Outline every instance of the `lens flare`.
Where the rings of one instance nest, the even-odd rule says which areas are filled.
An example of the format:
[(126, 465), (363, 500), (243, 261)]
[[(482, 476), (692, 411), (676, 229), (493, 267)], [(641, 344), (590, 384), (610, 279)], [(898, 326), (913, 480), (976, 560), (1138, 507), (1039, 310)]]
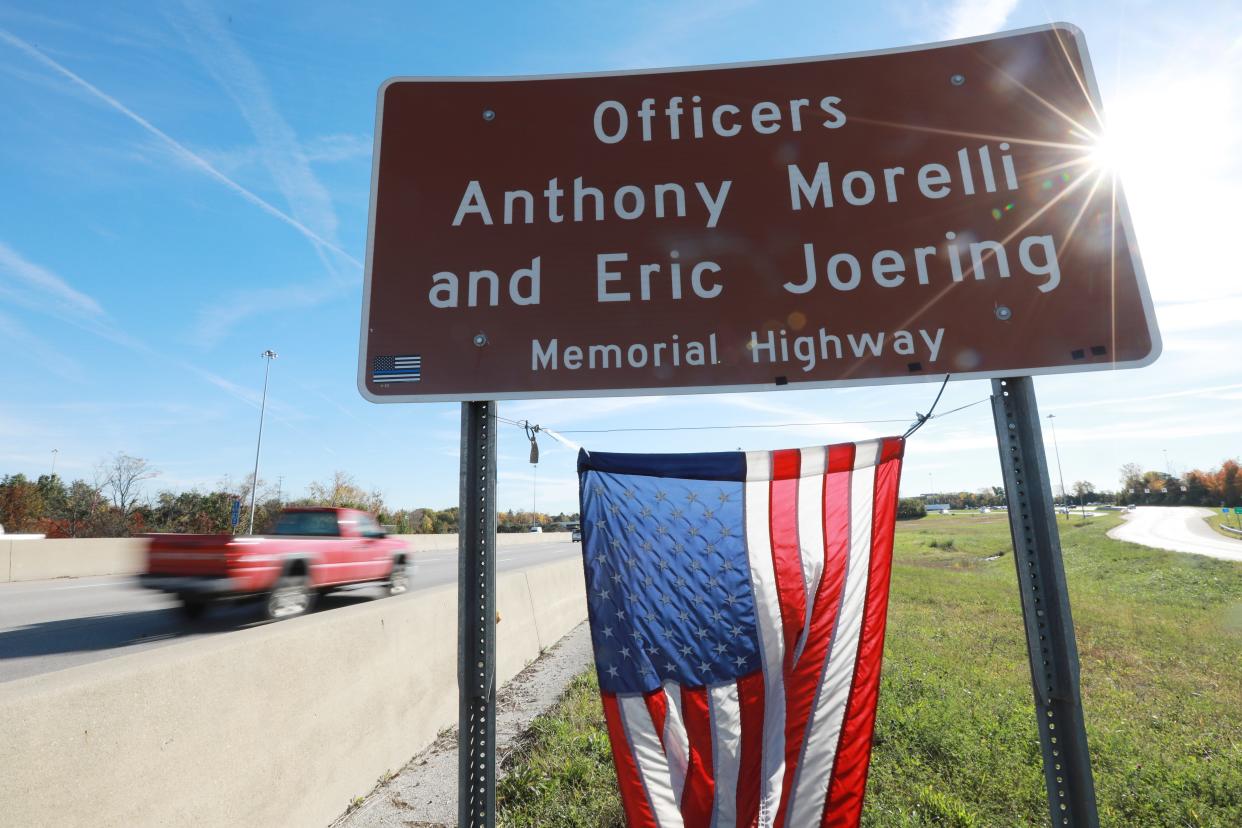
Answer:
[(1103, 173), (1116, 173), (1122, 162), (1122, 148), (1116, 139), (1107, 132), (1103, 132), (1095, 137), (1094, 141), (1089, 146), (1086, 162), (1091, 170)]

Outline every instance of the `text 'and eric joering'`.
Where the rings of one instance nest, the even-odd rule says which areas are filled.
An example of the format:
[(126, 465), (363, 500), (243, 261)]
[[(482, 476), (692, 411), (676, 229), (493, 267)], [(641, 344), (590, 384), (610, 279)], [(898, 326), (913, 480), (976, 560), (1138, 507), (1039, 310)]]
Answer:
[[(1029, 279), (1033, 288), (1047, 294), (1062, 283), (1055, 239), (1048, 233), (986, 240), (948, 229), (915, 245), (841, 250), (828, 238), (801, 239), (801, 266), (786, 274), (779, 287), (793, 296), (825, 291), (848, 293), (866, 285), (905, 291), (997, 279)], [(567, 173), (519, 188), (498, 190), (475, 178), (464, 182), (454, 214), (444, 216), (450, 228), (635, 222), (639, 219), (700, 224), (708, 232), (727, 226), (730, 198), (748, 198), (734, 187), (735, 179), (639, 181), (612, 187)], [(1020, 188), (1010, 143), (1000, 140), (959, 148), (950, 155), (918, 164), (851, 169), (829, 158), (784, 164), (783, 173), (791, 213), (834, 211), (961, 197), (1006, 195)], [(594, 110), (591, 129), (599, 144), (727, 140), (748, 131), (758, 136), (845, 129), (850, 125), (846, 107), (839, 96), (708, 106), (697, 96), (642, 99), (633, 109), (617, 99), (601, 101)], [(746, 290), (748, 285), (731, 286), (731, 279), (761, 278), (754, 273), (730, 274), (718, 261), (670, 249), (657, 261), (638, 261), (626, 250), (604, 249), (595, 253), (594, 270), (571, 283), (594, 286), (592, 300), (600, 304), (670, 301), (711, 302), (731, 290)], [(924, 342), (928, 363), (937, 359), (945, 329), (877, 332), (831, 332), (821, 327), (818, 335), (787, 339), (785, 332), (753, 331), (746, 346), (755, 362), (798, 361), (805, 372), (821, 361), (879, 354), (876, 340), (905, 355)], [(444, 269), (432, 274), (427, 300), (435, 309), (539, 305), (547, 251), (534, 251), (522, 262), (488, 263), (461, 273)], [(640, 368), (660, 361), (661, 345), (668, 364), (717, 364), (715, 333), (701, 341), (682, 343), (676, 334), (659, 343), (560, 345), (557, 340), (532, 340), (531, 370)]]

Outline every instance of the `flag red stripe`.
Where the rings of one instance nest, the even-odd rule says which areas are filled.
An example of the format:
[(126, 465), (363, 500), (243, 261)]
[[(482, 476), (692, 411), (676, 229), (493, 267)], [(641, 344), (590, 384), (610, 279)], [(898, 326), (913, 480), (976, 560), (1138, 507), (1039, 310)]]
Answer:
[(741, 752), (737, 780), (736, 803), (736, 825), (740, 828), (747, 828), (757, 823), (762, 781), (763, 713), (764, 709), (764, 679), (762, 670), (737, 679), (741, 724)]
[(686, 828), (706, 828), (710, 825), (713, 813), (714, 790), (712, 741), (713, 737), (706, 688), (681, 689), (682, 713), (689, 744), (689, 762), (680, 806)]
[(786, 764), (781, 803), (775, 824), (779, 828), (785, 824), (786, 813), (822, 671), (832, 637), (849, 558), (850, 534), (850, 474), (854, 463), (855, 445), (847, 444), (829, 447), (828, 474), (825, 481), (822, 506), (824, 527), (824, 569), (813, 605), (811, 626), (801, 659), (786, 680), (787, 713), (786, 724)]
[(773, 479), (770, 485), (770, 500), (769, 513), (772, 559), (782, 622), (785, 658), (783, 667), (786, 675), (792, 663), (793, 655), (804, 625), (807, 601), (799, 541), (797, 504), (801, 455), (800, 450), (782, 450), (772, 452)]
[(659, 738), (662, 747), (667, 751), (664, 732), (667, 713), (667, 697), (661, 687), (655, 691), (644, 695), (644, 700), (653, 723), (655, 732)]
[(643, 784), (622, 722), (619, 708), (615, 694), (601, 692), (601, 695), (619, 789), (629, 828), (659, 828)]
[(826, 828), (845, 828), (859, 825), (870, 755), (879, 685), (889, 589), (897, 496), (903, 440), (886, 440), (882, 450), (882, 460), (876, 471), (874, 490), (870, 571), (857, 659), (846, 713), (828, 793), (822, 824)]

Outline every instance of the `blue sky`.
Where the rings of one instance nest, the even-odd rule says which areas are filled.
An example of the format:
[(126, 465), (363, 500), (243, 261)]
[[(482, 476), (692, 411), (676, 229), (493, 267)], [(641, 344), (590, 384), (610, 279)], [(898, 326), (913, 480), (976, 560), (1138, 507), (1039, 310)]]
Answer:
[[(211, 487), (251, 470), (266, 347), (281, 354), (273, 365), (260, 476), (293, 497), (341, 468), (397, 506), (449, 506), (457, 501), (458, 405), (372, 405), (358, 395), (355, 378), (376, 88), (393, 75), (489, 75), (580, 72), (771, 59), (886, 48), (1066, 20), (1086, 31), (1164, 340), (1164, 356), (1146, 369), (1038, 378), (1041, 411), (1055, 414), (1065, 478), (1113, 488), (1122, 463), (1180, 471), (1242, 454), (1242, 275), (1236, 205), (1242, 185), (1242, 12), (1236, 3), (1081, 2), (815, 3), (419, 3), (7, 2), (0, 4), (0, 436), (0, 473), (46, 474), (55, 455), (59, 474), (90, 479), (96, 462), (118, 450), (146, 458), (162, 473), (147, 489)], [(591, 448), (622, 451), (756, 449), (856, 439), (900, 431), (936, 392), (930, 384), (860, 389), (501, 403), (501, 415), (542, 423)], [(902, 494), (1000, 484), (989, 406), (980, 405), (926, 426), (909, 448)], [(537, 485), (539, 510), (576, 509), (574, 452), (545, 438)], [(500, 506), (530, 508), (533, 478), (521, 430), (501, 431)], [(900, 422), (723, 431), (580, 434), (581, 429), (875, 420)], [(986, 398), (986, 381), (951, 382), (941, 410)]]

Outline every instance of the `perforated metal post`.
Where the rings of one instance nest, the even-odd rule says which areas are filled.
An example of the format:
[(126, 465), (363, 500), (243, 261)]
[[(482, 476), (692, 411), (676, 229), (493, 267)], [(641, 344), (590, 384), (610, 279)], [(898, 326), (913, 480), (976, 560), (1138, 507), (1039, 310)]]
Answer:
[(462, 407), (461, 438), (461, 483), (459, 503), (458, 638), (459, 730), (458, 757), (458, 823), (461, 828), (490, 828), (495, 825), (495, 623), (496, 468), (495, 401), (463, 402)]
[(1009, 513), (1042, 751), (1051, 825), (1098, 827), (1096, 801), (1079, 686), (1079, 663), (1048, 472), (1032, 379), (1028, 376), (992, 380), (992, 404)]

